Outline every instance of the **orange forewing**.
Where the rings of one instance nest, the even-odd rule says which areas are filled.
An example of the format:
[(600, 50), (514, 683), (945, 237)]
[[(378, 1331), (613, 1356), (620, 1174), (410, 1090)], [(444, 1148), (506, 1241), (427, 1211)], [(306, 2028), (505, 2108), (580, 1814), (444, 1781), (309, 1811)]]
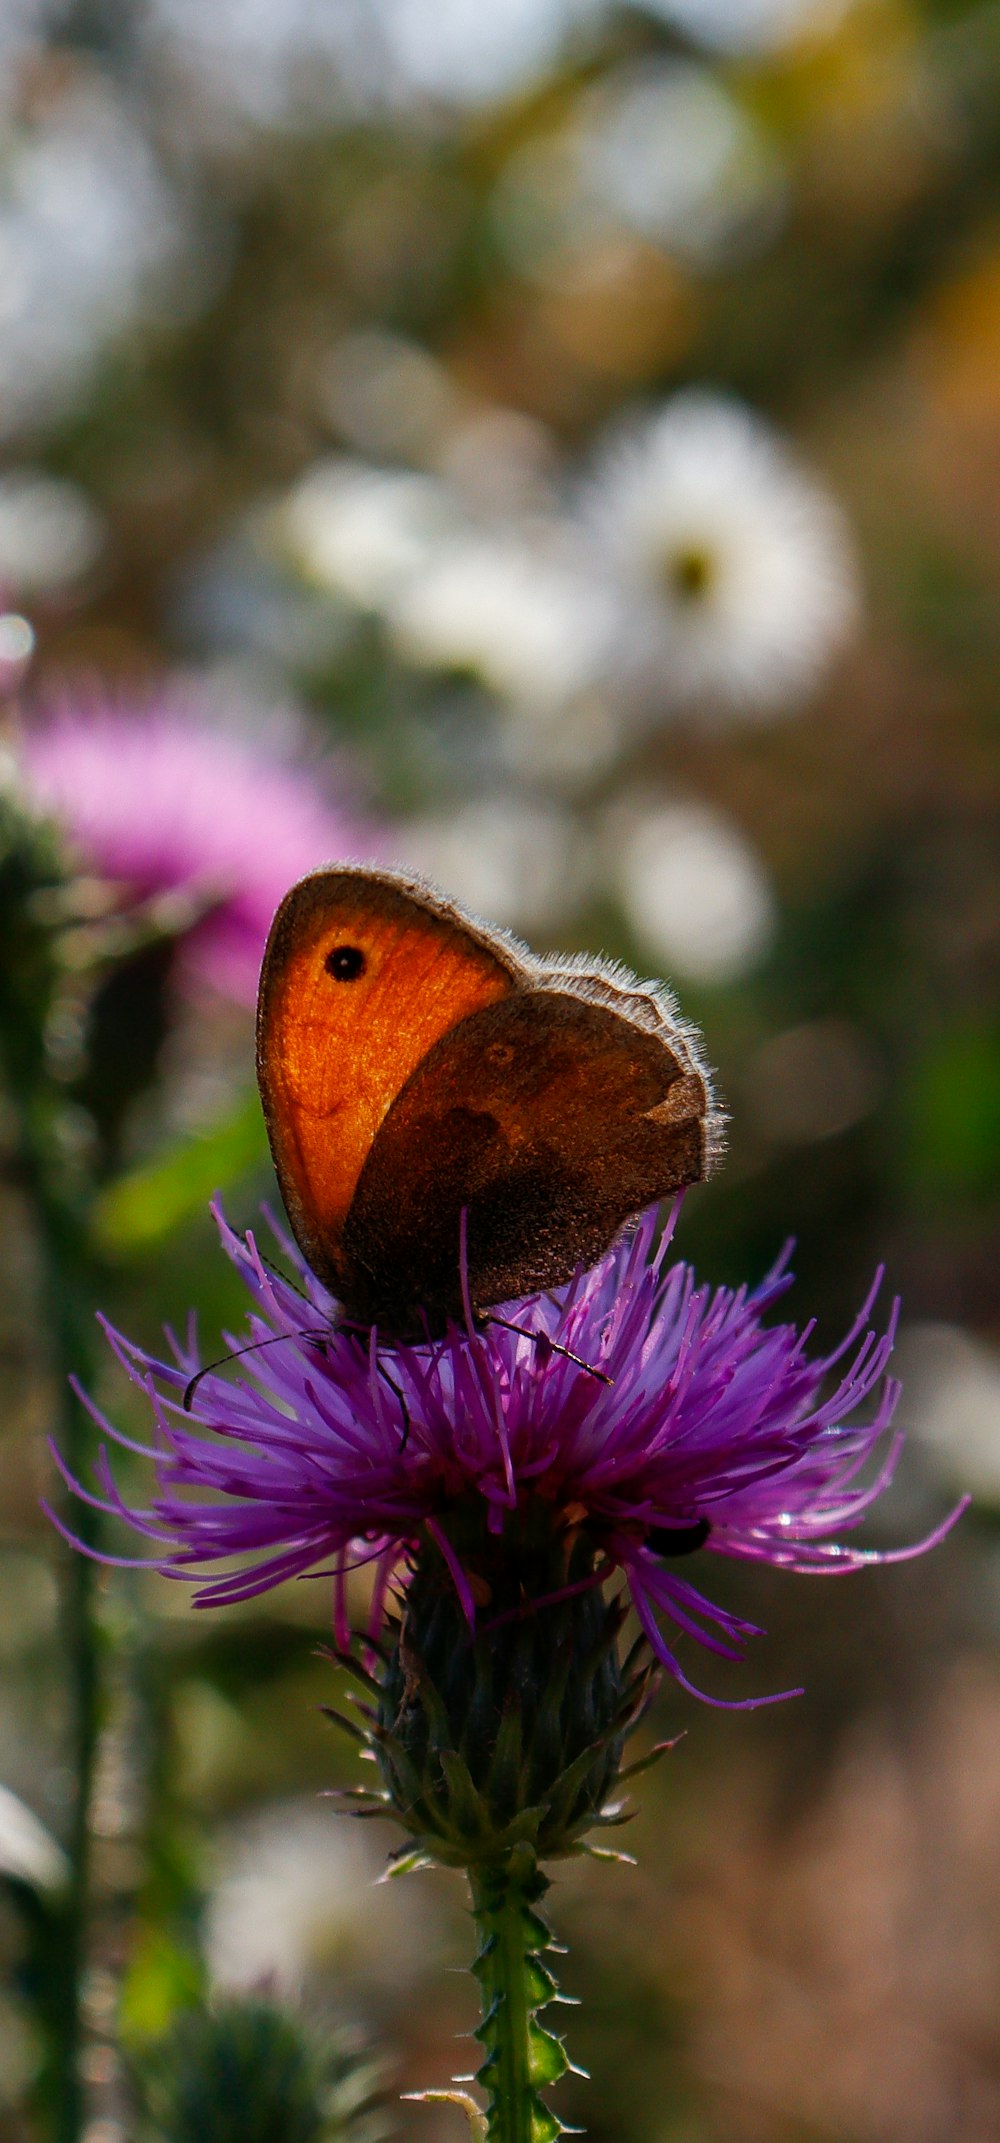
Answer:
[[(282, 1192), (296, 1236), (319, 1277), (336, 1286), (340, 1238), (361, 1171), (389, 1106), (433, 1044), (466, 1016), (496, 1002), (517, 988), (515, 964), (449, 910), (428, 901), (416, 912), (412, 894), (373, 874), (331, 871), (314, 874), (293, 887), (276, 914), (265, 952), (258, 1005), (258, 1075), (266, 1122)], [(364, 957), (364, 972), (349, 983), (339, 983), (326, 969), (327, 956), (338, 947), (355, 948)]]

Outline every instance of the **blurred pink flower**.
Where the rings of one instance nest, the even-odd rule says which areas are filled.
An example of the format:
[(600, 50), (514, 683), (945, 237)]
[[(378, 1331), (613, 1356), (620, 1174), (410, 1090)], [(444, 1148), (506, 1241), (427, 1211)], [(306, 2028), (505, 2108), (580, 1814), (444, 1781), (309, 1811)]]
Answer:
[(139, 709), (124, 700), (84, 696), (26, 721), (20, 744), (21, 767), (33, 802), (59, 824), (84, 869), (125, 889), (130, 900), (185, 893), (202, 909), (185, 939), (182, 969), (185, 980), (206, 982), (237, 1003), (253, 1005), (263, 947), (274, 910), (289, 885), (315, 865), (383, 856), (385, 839), (354, 802), (349, 767), (338, 759), (317, 768), (287, 748), (217, 725), (192, 698), (170, 691)]

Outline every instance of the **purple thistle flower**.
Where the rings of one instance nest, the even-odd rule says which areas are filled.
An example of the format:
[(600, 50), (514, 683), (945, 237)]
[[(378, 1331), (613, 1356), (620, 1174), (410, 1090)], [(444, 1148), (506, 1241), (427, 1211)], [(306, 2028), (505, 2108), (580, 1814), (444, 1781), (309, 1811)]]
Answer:
[(145, 707), (85, 695), (25, 725), (18, 753), (32, 802), (59, 823), (83, 868), (123, 888), (130, 902), (179, 892), (205, 907), (186, 938), (182, 971), (188, 980), (206, 981), (225, 996), (251, 1006), (255, 999), (261, 956), (274, 910), (288, 885), (308, 870), (331, 860), (376, 860), (384, 844), (358, 811), (335, 801), (311, 769), (266, 741), (260, 743), (213, 724), (193, 698), (171, 690)]
[[(677, 1570), (677, 1557), (693, 1547), (800, 1572), (842, 1572), (914, 1556), (944, 1538), (963, 1504), (919, 1543), (883, 1554), (845, 1541), (891, 1478), (903, 1438), (890, 1427), (900, 1388), (887, 1373), (897, 1314), (880, 1335), (868, 1323), (879, 1279), (840, 1346), (827, 1356), (806, 1354), (811, 1329), (761, 1321), (790, 1285), (784, 1255), (756, 1290), (699, 1287), (687, 1264), (666, 1262), (672, 1226), (658, 1243), (655, 1210), (594, 1267), (561, 1291), (520, 1303), (512, 1313), (528, 1337), (492, 1324), (480, 1332), (453, 1328), (442, 1341), (379, 1348), (376, 1335), (336, 1327), (337, 1306), (282, 1235), (307, 1297), (265, 1265), (252, 1235), (240, 1239), (216, 1212), (223, 1244), (253, 1298), (249, 1337), (256, 1348), (230, 1381), (212, 1367), (183, 1406), (187, 1386), (201, 1368), (193, 1326), (184, 1346), (168, 1334), (174, 1360), (162, 1363), (107, 1327), (117, 1359), (149, 1399), (158, 1433), (153, 1448), (136, 1445), (86, 1401), (104, 1435), (154, 1461), (157, 1493), (144, 1509), (123, 1500), (102, 1444), (96, 1496), (59, 1466), (71, 1490), (156, 1543), (150, 1566), (169, 1577), (198, 1580), (198, 1606), (248, 1599), (285, 1579), (324, 1569), (335, 1578), (335, 1632), (347, 1647), (346, 1573), (364, 1563), (374, 1563), (373, 1633), (394, 1573), (405, 1583), (419, 1547), (431, 1539), (445, 1558), (470, 1625), (476, 1618), (476, 1585), (450, 1535), (457, 1515), (475, 1505), (498, 1537), (517, 1506), (548, 1505), (555, 1526), (586, 1528), (597, 1549), (594, 1583), (621, 1570), (637, 1617), (659, 1662), (697, 1696), (673, 1649), (681, 1633), (721, 1656), (738, 1660), (755, 1626), (714, 1603)], [(545, 1337), (602, 1371), (608, 1383), (545, 1344)], [(870, 1420), (852, 1419), (874, 1393)]]

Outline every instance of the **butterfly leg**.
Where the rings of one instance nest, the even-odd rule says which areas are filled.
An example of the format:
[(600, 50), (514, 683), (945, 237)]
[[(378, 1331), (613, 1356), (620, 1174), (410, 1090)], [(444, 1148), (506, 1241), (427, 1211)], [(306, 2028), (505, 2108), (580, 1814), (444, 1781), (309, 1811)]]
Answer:
[(378, 1364), (378, 1373), (394, 1394), (399, 1403), (402, 1420), (402, 1434), (399, 1446), (400, 1454), (406, 1449), (410, 1428), (410, 1419), (403, 1392), (380, 1360)]
[(274, 1260), (266, 1253), (260, 1250), (258, 1245), (257, 1253), (262, 1263), (272, 1275), (278, 1279), (311, 1308), (315, 1306), (303, 1288), (290, 1278)]
[(614, 1380), (610, 1375), (552, 1338), (547, 1333), (531, 1330), (487, 1311), (481, 1320), (483, 1324), (494, 1324), (504, 1329), (529, 1339), (539, 1345), (545, 1344), (554, 1352), (573, 1363), (609, 1387), (613, 1386)]

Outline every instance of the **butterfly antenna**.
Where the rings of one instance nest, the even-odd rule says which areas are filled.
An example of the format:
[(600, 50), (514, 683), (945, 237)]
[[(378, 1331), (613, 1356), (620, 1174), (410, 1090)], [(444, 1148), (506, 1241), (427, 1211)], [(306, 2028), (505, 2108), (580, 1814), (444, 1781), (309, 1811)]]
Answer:
[(545, 1344), (554, 1352), (582, 1369), (607, 1386), (612, 1387), (614, 1383), (613, 1377), (554, 1339), (544, 1332), (532, 1330), (488, 1312), (482, 1321), (486, 1324), (492, 1324), (529, 1339), (538, 1345)]
[(261, 1262), (272, 1275), (276, 1277), (310, 1307), (314, 1307), (313, 1303), (302, 1287), (298, 1285), (279, 1267), (275, 1261), (264, 1252), (260, 1250), (258, 1245), (257, 1254)]
[(195, 1392), (203, 1379), (209, 1374), (250, 1353), (278, 1344), (286, 1343), (290, 1338), (325, 1343), (329, 1336), (329, 1331), (307, 1331), (290, 1334), (276, 1334), (262, 1340), (248, 1344), (204, 1365), (188, 1382), (183, 1393), (182, 1405), (184, 1411), (190, 1412)]

